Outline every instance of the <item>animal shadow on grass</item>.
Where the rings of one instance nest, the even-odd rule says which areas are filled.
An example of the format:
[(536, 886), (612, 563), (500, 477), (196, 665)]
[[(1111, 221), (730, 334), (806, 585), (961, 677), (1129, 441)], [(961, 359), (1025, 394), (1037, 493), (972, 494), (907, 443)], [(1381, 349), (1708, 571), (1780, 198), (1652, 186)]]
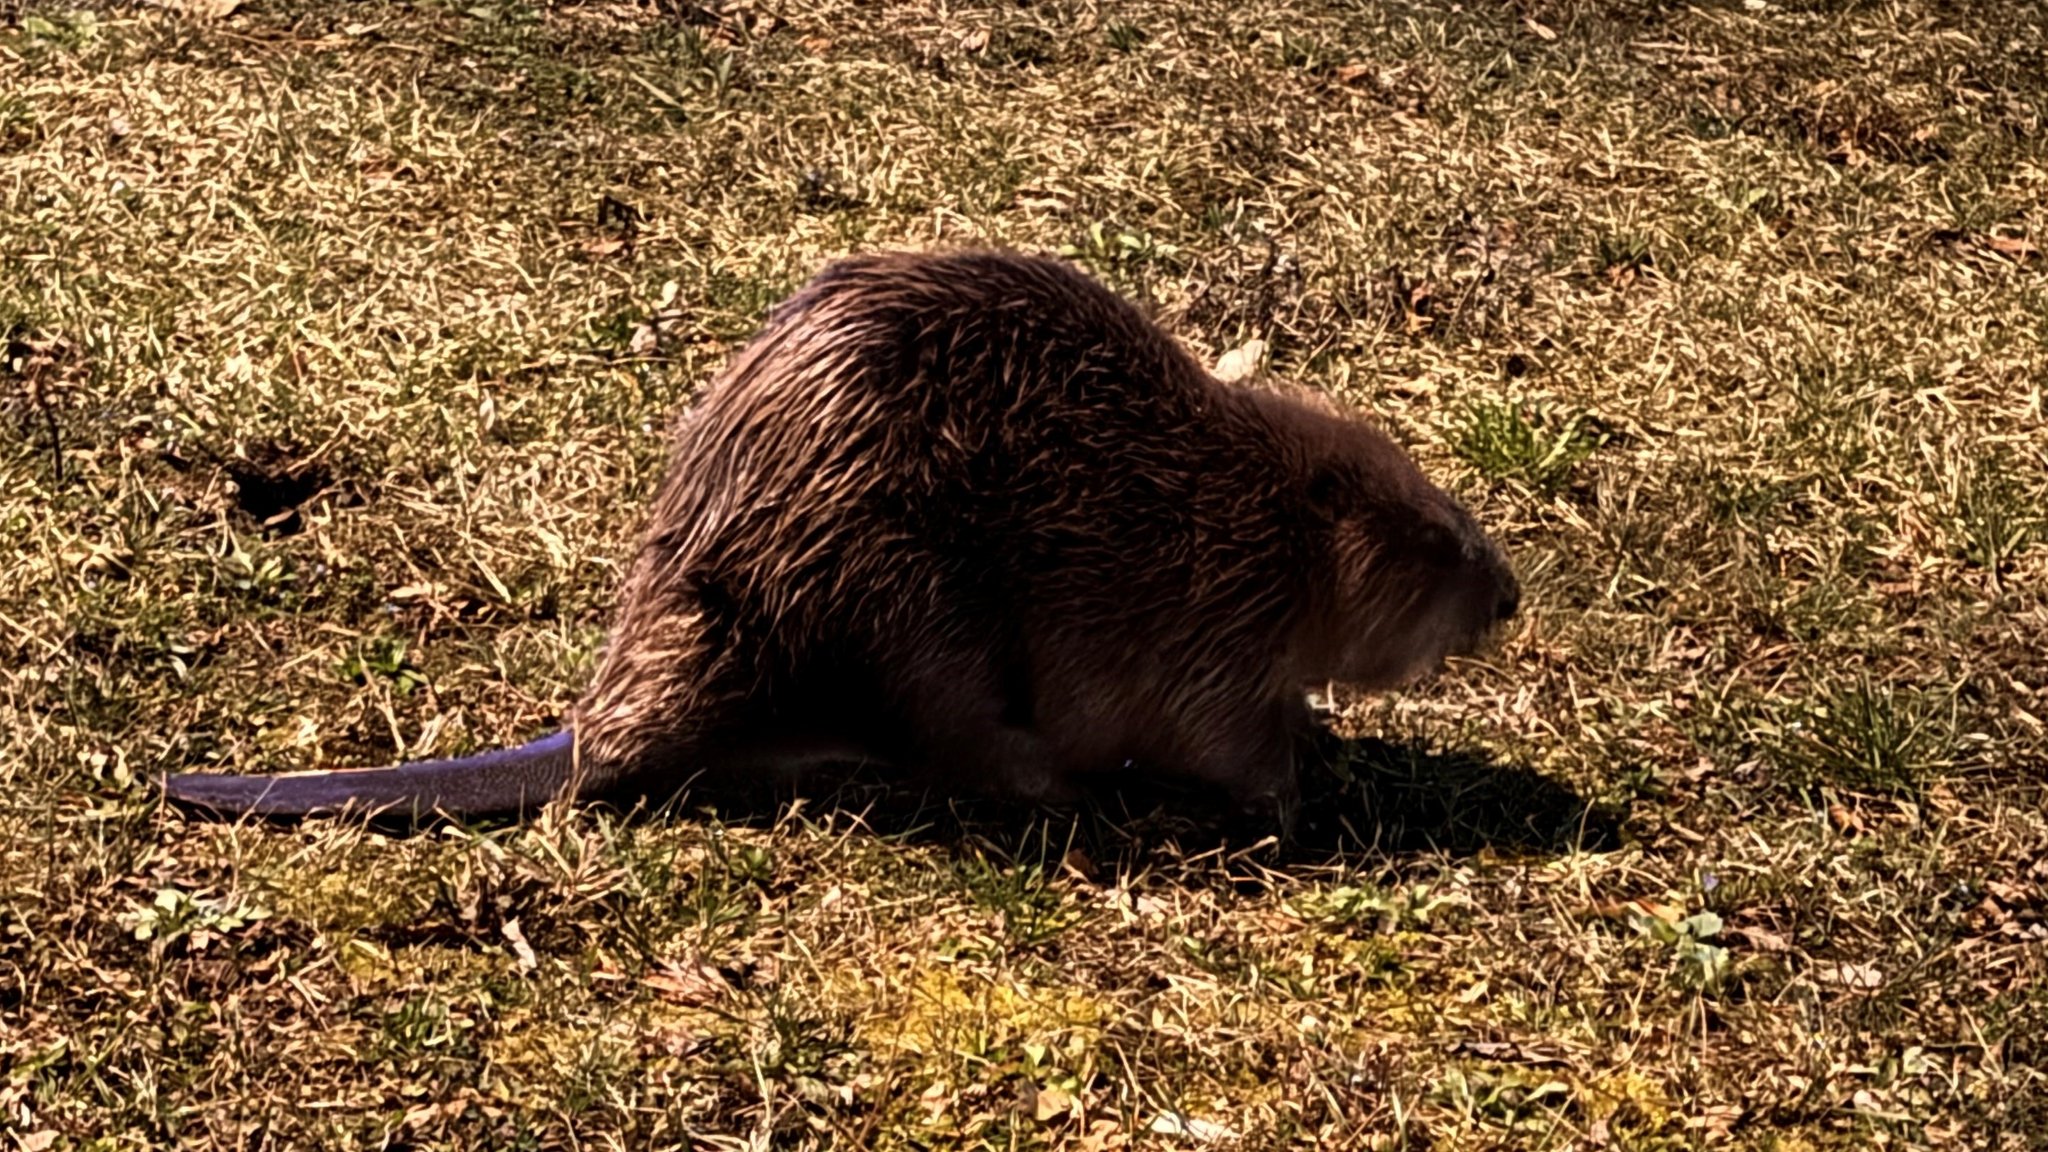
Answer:
[(1594, 802), (1531, 768), (1495, 763), (1471, 752), (1434, 750), (1370, 738), (1345, 740), (1325, 733), (1302, 767), (1302, 808), (1291, 840), (1280, 845), (1233, 821), (1218, 797), (1199, 787), (1133, 775), (1103, 777), (1074, 809), (1052, 811), (999, 800), (956, 800), (898, 784), (866, 770), (854, 770), (813, 791), (761, 788), (745, 794), (696, 792), (664, 806), (670, 816), (711, 815), (729, 825), (764, 827), (782, 818), (799, 795), (811, 819), (849, 822), (885, 839), (961, 848), (971, 844), (1020, 858), (1057, 840), (1098, 860), (1245, 853), (1266, 868), (1323, 867), (1360, 854), (1470, 856), (1485, 850), (1511, 855), (1553, 855), (1575, 850), (1604, 851), (1619, 847), (1624, 813)]

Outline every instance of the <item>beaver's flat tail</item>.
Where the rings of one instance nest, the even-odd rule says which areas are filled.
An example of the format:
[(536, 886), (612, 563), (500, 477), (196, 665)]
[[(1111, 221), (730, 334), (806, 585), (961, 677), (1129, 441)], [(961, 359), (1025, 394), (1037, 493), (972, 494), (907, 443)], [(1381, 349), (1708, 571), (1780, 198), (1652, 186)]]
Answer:
[(537, 810), (565, 790), (573, 769), (573, 734), (565, 729), (521, 746), (459, 758), (414, 762), (385, 768), (302, 772), (271, 775), (185, 774), (166, 778), (164, 792), (175, 803), (220, 814), (284, 817), (354, 813), (421, 820), (437, 814), (449, 817), (519, 816)]

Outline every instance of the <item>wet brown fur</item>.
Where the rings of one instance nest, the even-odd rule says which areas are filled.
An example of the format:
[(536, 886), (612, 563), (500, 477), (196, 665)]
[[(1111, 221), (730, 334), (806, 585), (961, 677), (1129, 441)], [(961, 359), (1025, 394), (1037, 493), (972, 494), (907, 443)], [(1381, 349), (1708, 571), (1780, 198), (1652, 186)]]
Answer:
[(1336, 679), (1375, 689), (1395, 685), (1470, 645), (1514, 603), (1514, 579), (1470, 517), (1382, 434), (1312, 398), (1222, 385), (1132, 306), (1065, 263), (996, 251), (861, 256), (833, 264), (783, 306), (679, 425), (672, 464), (623, 592), (612, 642), (572, 724), (586, 785), (605, 792), (731, 761), (778, 761), (859, 753), (920, 770), (946, 784), (1061, 800), (1077, 775), (1130, 763), (1219, 785), (1247, 806), (1291, 810), (1304, 685)]
[[(676, 426), (671, 467), (657, 494), (598, 669), (551, 761), (490, 775), (457, 762), (330, 777), (357, 777), (363, 794), (471, 813), (519, 809), (549, 795), (661, 794), (696, 776), (731, 779), (853, 756), (894, 763), (944, 787), (1060, 801), (1084, 775), (1127, 765), (1219, 786), (1245, 810), (1289, 823), (1296, 795), (1294, 748), (1308, 721), (1303, 688), (1336, 680), (1371, 689), (1399, 685), (1472, 646), (1516, 605), (1515, 579), (1471, 517), (1376, 429), (1309, 396), (1221, 384), (1136, 308), (1066, 263), (1002, 251), (857, 256), (830, 265), (783, 305)], [(263, 810), (306, 812), (317, 782)], [(244, 791), (210, 803), (259, 810)]]

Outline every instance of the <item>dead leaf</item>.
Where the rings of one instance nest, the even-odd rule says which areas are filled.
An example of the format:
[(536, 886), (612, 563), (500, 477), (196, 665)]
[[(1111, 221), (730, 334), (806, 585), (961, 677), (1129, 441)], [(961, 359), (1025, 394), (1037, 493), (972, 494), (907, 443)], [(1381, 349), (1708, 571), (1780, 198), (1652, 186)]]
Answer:
[(615, 237), (599, 237), (586, 241), (582, 246), (582, 251), (591, 256), (601, 258), (613, 255), (624, 249), (626, 245), (625, 240)]
[(1339, 84), (1349, 84), (1355, 81), (1372, 75), (1375, 71), (1371, 65), (1360, 63), (1342, 65), (1334, 71), (1333, 75)]
[(2041, 249), (2023, 236), (1992, 235), (1985, 242), (1989, 248), (2016, 261), (2024, 260), (2041, 254)]
[(679, 1027), (666, 1027), (651, 1033), (643, 1039), (643, 1045), (652, 1052), (676, 1058), (687, 1058), (701, 1051), (711, 1043), (710, 1038), (690, 1029)]
[(2033, 898), (2030, 892), (2018, 886), (2001, 880), (1992, 879), (1986, 881), (1985, 886), (1990, 894), (2006, 904), (2016, 906), (2023, 906), (2031, 903)]
[(160, 6), (179, 13), (201, 19), (220, 19), (232, 14), (241, 6), (242, 0), (153, 0)]
[(1031, 1107), (1035, 1121), (1042, 1123), (1072, 1115), (1077, 1102), (1071, 1094), (1057, 1088), (1043, 1087), (1034, 1089)]
[(1753, 948), (1763, 952), (1784, 952), (1789, 950), (1790, 942), (1782, 936), (1761, 928), (1743, 926), (1731, 929), (1732, 932), (1745, 938)]
[(1814, 971), (1814, 978), (1821, 983), (1858, 990), (1871, 990), (1881, 987), (1884, 982), (1882, 972), (1872, 963), (1840, 963), (1821, 966)]
[(506, 921), (501, 928), (501, 932), (511, 945), (516, 955), (519, 968), (523, 972), (530, 972), (537, 968), (538, 963), (536, 954), (525, 937), (516, 917)]
[(1100, 1118), (1090, 1124), (1088, 1135), (1082, 1136), (1077, 1145), (1079, 1152), (1108, 1152), (1126, 1147), (1129, 1142), (1128, 1136), (1120, 1131), (1118, 1123), (1114, 1119)]
[(1178, 1113), (1166, 1112), (1154, 1118), (1148, 1126), (1151, 1132), (1162, 1135), (1186, 1136), (1203, 1143), (1236, 1139), (1238, 1134), (1226, 1125), (1202, 1119), (1186, 1117)]
[(1249, 378), (1256, 372), (1265, 354), (1266, 346), (1265, 341), (1254, 338), (1240, 346), (1225, 353), (1217, 360), (1213, 374), (1220, 382), (1231, 383)]
[(692, 1007), (701, 1007), (714, 1002), (730, 988), (718, 969), (707, 963), (699, 962), (683, 965), (665, 961), (661, 966), (643, 978), (643, 984), (670, 1001)]

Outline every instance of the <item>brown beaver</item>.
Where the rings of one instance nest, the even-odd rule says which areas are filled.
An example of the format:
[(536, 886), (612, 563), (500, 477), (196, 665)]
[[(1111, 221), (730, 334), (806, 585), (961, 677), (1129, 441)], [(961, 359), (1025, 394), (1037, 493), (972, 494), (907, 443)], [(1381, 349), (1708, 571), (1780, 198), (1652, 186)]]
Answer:
[(939, 785), (1060, 802), (1087, 773), (1130, 766), (1218, 785), (1243, 813), (1289, 827), (1297, 794), (1295, 749), (1309, 722), (1304, 687), (1335, 681), (1375, 690), (1402, 685), (1474, 647), (1518, 606), (1517, 580), (1474, 520), (1381, 432), (1308, 397), (1222, 384), (1139, 310), (1065, 262), (1000, 251), (865, 255), (832, 263), (778, 309), (684, 418), (594, 681), (558, 733), (516, 749), (377, 769), (259, 776), (179, 775), (165, 782), (171, 799), (220, 812), (289, 815), (359, 808), (469, 815), (524, 813), (553, 798), (672, 792), (693, 776), (746, 778), (823, 761), (862, 759), (900, 765)]

